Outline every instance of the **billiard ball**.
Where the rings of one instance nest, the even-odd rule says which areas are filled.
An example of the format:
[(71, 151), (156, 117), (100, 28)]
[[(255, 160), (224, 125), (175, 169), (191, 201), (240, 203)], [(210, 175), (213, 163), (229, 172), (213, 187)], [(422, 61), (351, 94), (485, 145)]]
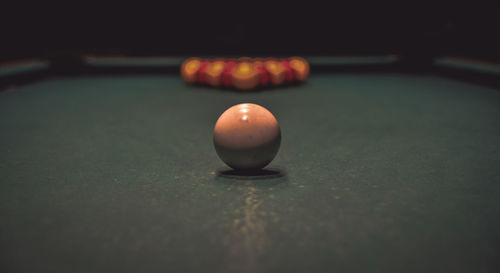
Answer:
[(282, 61), (281, 59), (281, 64), (282, 64), (285, 71), (285, 82), (287, 83), (291, 83), (295, 80), (294, 73), (294, 72), (289, 63), (288, 60), (284, 59)]
[(252, 63), (248, 62), (242, 62), (237, 64), (235, 68), (232, 72), (232, 78), (231, 76), (232, 85), (238, 89), (245, 90), (249, 90), (255, 88), (259, 83), (259, 71), (254, 67)]
[(221, 81), (222, 75), (226, 65), (224, 61), (220, 60), (216, 60), (209, 64), (208, 66), (205, 73), (206, 73), (206, 82), (210, 85), (215, 87), (220, 86), (222, 82)]
[(207, 69), (211, 63), (209, 60), (202, 60), (200, 64), (200, 67), (197, 72), (197, 82), (201, 84), (205, 84), (206, 83), (206, 79), (207, 73), (206, 75)]
[(269, 164), (274, 158), (279, 150), (281, 139), (281, 133), (278, 121), (270, 111), (260, 105), (249, 103), (242, 103), (231, 107), (224, 112), (218, 119), (214, 128), (214, 137), (213, 139), (216, 152), (222, 161), (223, 161), (230, 167), (237, 170), (257, 170), (262, 168)]
[(289, 60), (289, 64), (293, 71), (295, 76), (295, 79), (301, 82), (306, 81), (309, 75), (310, 71), (310, 67), (307, 61), (304, 59), (300, 57), (291, 57)]
[(272, 60), (267, 60), (265, 63), (265, 67), (266, 69), (269, 73), (270, 77), (270, 81), (273, 85), (277, 86), (283, 84), (285, 80), (286, 74), (286, 72), (281, 62), (274, 60), (270, 59)]
[(195, 83), (197, 80), (197, 75), (199, 70), (201, 66), (201, 60), (197, 58), (190, 58), (183, 62), (183, 63), (181, 67), (181, 75), (185, 82), (190, 83)]
[(270, 78), (269, 74), (264, 65), (264, 61), (262, 59), (258, 58), (255, 58), (253, 62), (254, 67), (258, 70), (259, 74), (259, 85), (262, 86), (267, 86), (270, 80)]
[(221, 76), (221, 81), (224, 87), (231, 87), (232, 85), (232, 73), (236, 65), (236, 61), (234, 60), (228, 60), (225, 65), (224, 71), (223, 72)]

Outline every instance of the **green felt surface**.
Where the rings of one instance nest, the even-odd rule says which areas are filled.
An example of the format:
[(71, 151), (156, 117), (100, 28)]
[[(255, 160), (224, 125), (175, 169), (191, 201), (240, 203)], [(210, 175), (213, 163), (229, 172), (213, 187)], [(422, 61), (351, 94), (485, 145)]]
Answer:
[[(239, 93), (186, 85), (177, 76), (84, 77), (48, 80), (0, 93), (0, 267), (2, 272), (498, 272), (500, 254), (500, 91), (479, 86), (435, 77), (388, 74), (313, 74), (305, 85), (254, 93)], [(286, 175), (264, 179), (226, 177), (217, 172), (225, 167), (217, 157), (212, 144), (212, 129), (217, 118), (227, 107), (242, 102), (254, 102), (269, 108), (281, 123), (282, 141), (280, 152), (271, 166)]]

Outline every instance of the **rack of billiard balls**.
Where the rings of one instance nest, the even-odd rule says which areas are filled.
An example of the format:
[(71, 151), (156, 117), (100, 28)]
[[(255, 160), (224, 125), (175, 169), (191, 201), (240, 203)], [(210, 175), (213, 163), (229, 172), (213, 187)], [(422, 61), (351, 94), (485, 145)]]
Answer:
[(263, 59), (259, 58), (251, 58), (245, 57), (237, 59), (213, 59), (211, 60), (194, 57), (184, 61), (181, 67), (181, 75), (186, 83), (193, 84), (207, 85), (217, 87), (234, 88), (240, 90), (247, 90), (298, 83), (306, 81), (309, 75), (310, 67), (307, 61), (300, 57), (293, 57), (284, 59), (270, 58)]

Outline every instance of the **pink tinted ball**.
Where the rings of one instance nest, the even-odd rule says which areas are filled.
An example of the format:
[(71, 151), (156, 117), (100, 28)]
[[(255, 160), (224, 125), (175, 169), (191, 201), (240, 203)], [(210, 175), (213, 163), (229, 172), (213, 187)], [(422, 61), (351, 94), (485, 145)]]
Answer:
[(250, 103), (242, 103), (229, 108), (220, 116), (215, 125), (214, 132), (214, 146), (219, 157), (229, 166), (234, 169), (240, 170), (261, 169), (270, 163), (274, 158), (279, 150), (281, 139), (281, 135), (279, 123), (271, 112), (265, 108), (259, 105)]

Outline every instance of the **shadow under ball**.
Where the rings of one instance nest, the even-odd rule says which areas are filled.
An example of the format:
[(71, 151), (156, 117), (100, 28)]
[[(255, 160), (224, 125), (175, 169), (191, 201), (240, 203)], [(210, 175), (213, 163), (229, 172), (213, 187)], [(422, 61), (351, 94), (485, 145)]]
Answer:
[(270, 111), (260, 105), (249, 103), (243, 103), (231, 107), (224, 112), (218, 119), (214, 128), (214, 143), (215, 149), (219, 157), (223, 161), (230, 167), (237, 170), (244, 170), (261, 169), (270, 163), (274, 158), (279, 150), (281, 139), (281, 133), (278, 121)]

